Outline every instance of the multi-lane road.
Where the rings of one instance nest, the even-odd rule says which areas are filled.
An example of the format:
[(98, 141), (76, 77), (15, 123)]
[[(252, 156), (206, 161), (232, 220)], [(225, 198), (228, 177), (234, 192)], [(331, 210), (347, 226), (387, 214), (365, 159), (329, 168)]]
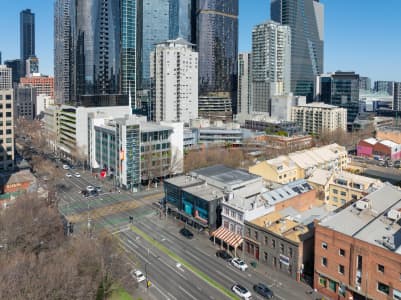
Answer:
[[(61, 212), (70, 220), (86, 229), (88, 219), (91, 219), (91, 226), (96, 228), (108, 228), (120, 241), (120, 245), (127, 253), (132, 267), (147, 273), (151, 285), (148, 289), (145, 282), (138, 283), (139, 296), (145, 299), (169, 299), (173, 300), (190, 299), (230, 299), (233, 295), (230, 291), (233, 284), (238, 283), (249, 289), (253, 295), (253, 299), (263, 299), (252, 291), (253, 285), (260, 282), (264, 283), (273, 290), (277, 299), (315, 299), (314, 295), (306, 293), (312, 289), (298, 283), (282, 274), (258, 266), (255, 270), (252, 266), (244, 272), (234, 268), (227, 262), (214, 256), (217, 249), (204, 233), (195, 233), (194, 239), (188, 240), (179, 234), (179, 230), (183, 225), (172, 217), (161, 216), (158, 210), (152, 203), (157, 202), (162, 196), (160, 190), (154, 190), (133, 194), (122, 191), (110, 191), (110, 187), (87, 172), (78, 171), (82, 177), (64, 177), (59, 179), (63, 184), (63, 188), (58, 191), (60, 200), (59, 207)], [(81, 193), (88, 185), (97, 186), (103, 186), (103, 190), (98, 196), (85, 198)], [(129, 222), (129, 216), (133, 216), (134, 221), (131, 228)], [(146, 238), (138, 232), (145, 234)]]

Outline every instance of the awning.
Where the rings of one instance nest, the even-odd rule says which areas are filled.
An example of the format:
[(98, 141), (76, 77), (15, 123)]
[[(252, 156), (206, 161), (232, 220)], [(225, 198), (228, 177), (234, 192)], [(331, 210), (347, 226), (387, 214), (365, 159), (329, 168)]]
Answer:
[(241, 235), (235, 233), (230, 231), (226, 228), (222, 226), (212, 233), (212, 236), (223, 241), (233, 247), (236, 248), (242, 244), (243, 243), (243, 239)]

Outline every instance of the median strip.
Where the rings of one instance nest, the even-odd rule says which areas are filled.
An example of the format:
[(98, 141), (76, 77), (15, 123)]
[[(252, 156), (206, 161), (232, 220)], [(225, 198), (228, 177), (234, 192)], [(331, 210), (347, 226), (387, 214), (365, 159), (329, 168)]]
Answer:
[(156, 248), (164, 253), (174, 260), (175, 260), (192, 272), (207, 283), (212, 286), (231, 299), (239, 299), (232, 292), (223, 286), (212, 279), (207, 275), (203, 272), (190, 264), (164, 246), (141, 230), (135, 226), (131, 224), (131, 230), (148, 242)]

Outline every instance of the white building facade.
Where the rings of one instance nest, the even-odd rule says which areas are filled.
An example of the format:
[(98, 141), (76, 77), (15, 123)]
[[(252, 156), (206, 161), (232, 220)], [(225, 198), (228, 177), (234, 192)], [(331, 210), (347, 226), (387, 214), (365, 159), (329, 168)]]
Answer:
[(189, 123), (189, 120), (194, 119), (198, 117), (198, 54), (194, 49), (193, 45), (180, 38), (179, 39), (166, 41), (157, 45), (155, 50), (151, 54), (151, 63), (152, 97), (155, 103), (155, 120), (159, 121), (180, 122)]
[(251, 59), (251, 53), (245, 52), (239, 54), (238, 61), (238, 99), (237, 110), (238, 114), (249, 114), (251, 108), (252, 86), (252, 81), (251, 72), (252, 68)]
[(272, 21), (268, 21), (254, 27), (252, 34), (252, 98), (253, 104), (251, 109), (255, 112), (271, 112), (271, 97), (274, 95), (280, 95), (289, 94), (291, 87), (291, 30), (289, 26), (283, 25)]

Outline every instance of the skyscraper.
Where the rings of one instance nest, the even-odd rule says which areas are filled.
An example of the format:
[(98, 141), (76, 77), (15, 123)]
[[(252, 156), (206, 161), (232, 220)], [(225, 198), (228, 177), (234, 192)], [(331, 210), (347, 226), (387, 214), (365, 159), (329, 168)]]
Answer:
[(21, 60), (19, 59), (16, 59), (12, 60), (6, 60), (4, 63), (8, 68), (12, 69), (12, 81), (13, 85), (19, 83), (21, 75), (21, 68), (22, 70), (21, 64)]
[(371, 79), (368, 77), (360, 77), (359, 82), (359, 89), (361, 90), (370, 91), (372, 87), (371, 86)]
[(375, 81), (374, 84), (374, 91), (377, 92), (381, 93), (385, 93), (389, 95), (393, 95), (394, 87), (394, 82), (392, 81)]
[(120, 0), (77, 0), (72, 3), (71, 15), (72, 45), (73, 52), (71, 64), (73, 67), (72, 73), (73, 93), (72, 97), (78, 99), (79, 96), (117, 94), (120, 94), (121, 67), (120, 58), (121, 51), (120, 44), (121, 25), (120, 20)]
[(290, 92), (291, 64), (291, 30), (289, 26), (283, 25), (273, 21), (269, 21), (255, 26), (252, 32), (252, 100), (253, 104), (252, 110), (256, 112), (263, 112), (270, 113), (271, 109), (270, 105), (272, 96), (288, 94)]
[(56, 103), (61, 104), (70, 102), (71, 84), (71, 20), (70, 16), (71, 0), (56, 0), (54, 7), (54, 69), (55, 99)]
[(189, 124), (190, 120), (198, 118), (198, 54), (194, 50), (194, 45), (180, 38), (167, 41), (157, 45), (155, 50), (151, 53), (151, 68), (152, 90), (152, 95), (155, 101), (155, 121), (183, 122)]
[(190, 42), (195, 42), (195, 31), (194, 33), (195, 26), (195, 17), (196, 0), (170, 0), (169, 25), (169, 39), (182, 38)]
[(196, 14), (196, 42), (199, 54), (199, 91), (201, 96), (213, 95), (217, 95), (221, 97), (231, 97), (233, 112), (235, 115), (237, 103), (236, 100), (238, 57), (238, 0), (198, 0)]
[(291, 91), (296, 95), (307, 96), (307, 102), (313, 101), (313, 95), (315, 78), (323, 72), (324, 18), (324, 6), (317, 0), (271, 0), (271, 19), (284, 25), (290, 25), (292, 37), (291, 44)]
[(249, 114), (251, 110), (252, 80), (251, 72), (252, 70), (251, 57), (251, 53), (244, 52), (239, 54), (238, 63), (238, 96), (237, 113)]
[(168, 40), (169, 36), (169, 1), (165, 0), (139, 0), (140, 4), (138, 6), (138, 40), (137, 47), (140, 51), (138, 56), (139, 69), (138, 88), (142, 90), (150, 89), (150, 54), (154, 49), (156, 44)]
[(20, 12), (20, 57), (22, 66), (21, 67), (21, 76), (25, 76), (25, 62), (30, 56), (35, 55), (35, 14), (33, 14), (29, 8)]
[(359, 75), (354, 72), (344, 72), (338, 71), (334, 73), (323, 74), (317, 77), (316, 86), (316, 99), (325, 103), (348, 109), (347, 110), (347, 121), (349, 124), (353, 123), (359, 112)]

